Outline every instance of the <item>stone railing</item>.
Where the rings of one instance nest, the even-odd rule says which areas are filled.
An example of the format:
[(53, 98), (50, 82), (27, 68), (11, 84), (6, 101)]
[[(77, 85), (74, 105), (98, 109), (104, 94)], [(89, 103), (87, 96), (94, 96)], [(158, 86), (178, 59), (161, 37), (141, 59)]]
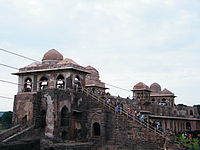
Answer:
[(0, 142), (5, 139), (20, 131), (21, 131), (21, 124), (20, 126), (19, 124), (15, 126), (4, 131), (0, 133)]
[[(120, 113), (125, 116), (134, 121), (135, 121), (141, 125), (146, 128), (150, 131), (152, 131), (163, 138), (167, 139), (165, 138), (167, 138), (164, 132), (161, 131), (156, 128), (147, 122), (142, 121), (138, 118), (134, 116), (130, 115), (129, 114), (128, 110), (126, 110), (122, 108), (121, 107)], [(89, 96), (95, 100), (100, 103), (104, 106), (108, 108), (110, 110), (114, 112), (116, 112), (116, 109), (114, 105), (106, 102), (106, 100), (101, 97), (99, 97), (99, 96), (88, 91), (87, 89), (83, 88), (83, 90), (82, 90), (85, 95)]]

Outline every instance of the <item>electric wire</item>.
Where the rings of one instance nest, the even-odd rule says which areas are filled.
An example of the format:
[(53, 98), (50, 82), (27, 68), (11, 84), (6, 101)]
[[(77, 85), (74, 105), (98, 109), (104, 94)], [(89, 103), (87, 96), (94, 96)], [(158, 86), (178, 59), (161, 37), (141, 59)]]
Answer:
[(8, 65), (0, 63), (1, 66), (7, 67), (12, 69), (19, 70), (18, 68)]
[[(129, 92), (130, 92), (132, 91), (118, 86), (106, 83), (105, 82), (106, 85), (119, 89)], [(5, 67), (11, 68), (16, 70), (20, 70), (18, 68), (5, 64), (0, 64), (1, 65)], [(86, 78), (87, 78), (87, 77), (86, 76)]]
[(3, 80), (0, 79), (0, 82), (9, 83), (10, 84), (17, 85), (24, 86), (24, 85), (13, 82), (9, 81)]
[(11, 99), (12, 100), (14, 99), (10, 97), (0, 96), (0, 98), (7, 99)]
[(40, 61), (30, 58), (26, 56), (23, 56), (23, 55), (12, 52), (11, 51), (0, 48), (0, 52), (1, 51), (11, 54), (15, 55), (19, 57), (27, 59), (33, 61), (40, 62)]

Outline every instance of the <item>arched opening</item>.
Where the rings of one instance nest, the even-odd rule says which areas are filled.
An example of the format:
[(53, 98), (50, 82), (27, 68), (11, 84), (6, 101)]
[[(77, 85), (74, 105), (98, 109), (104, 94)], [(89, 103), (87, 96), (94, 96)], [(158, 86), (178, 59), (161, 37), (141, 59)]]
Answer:
[(32, 80), (30, 78), (26, 78), (25, 82), (24, 83), (24, 92), (31, 92), (32, 90)]
[(155, 103), (155, 99), (153, 97), (152, 102), (153, 103)]
[(101, 133), (100, 124), (96, 122), (93, 124), (93, 136), (100, 136)]
[(22, 119), (21, 124), (22, 126), (26, 126), (27, 124), (27, 115), (25, 115)]
[(188, 122), (186, 122), (186, 130), (191, 131), (191, 124)]
[(40, 125), (43, 129), (46, 125), (46, 112), (47, 111), (43, 110), (41, 112), (41, 125)]
[(79, 76), (76, 76), (74, 79), (74, 87), (76, 91), (80, 91), (78, 90), (81, 89), (81, 84)]
[(64, 106), (61, 111), (61, 126), (68, 126), (69, 125), (68, 114), (67, 116), (68, 112), (68, 108), (65, 106)]
[(48, 78), (44, 77), (43, 76), (40, 80), (40, 89), (42, 90), (48, 87)]
[(56, 83), (56, 88), (64, 89), (65, 82), (64, 81), (64, 76), (60, 75), (59, 75), (56, 80), (57, 80)]
[(190, 115), (193, 116), (193, 110), (190, 110)]
[(67, 140), (67, 132), (65, 131), (63, 131), (61, 136), (63, 140)]
[(163, 98), (159, 104), (163, 106), (167, 106), (167, 103), (165, 98)]

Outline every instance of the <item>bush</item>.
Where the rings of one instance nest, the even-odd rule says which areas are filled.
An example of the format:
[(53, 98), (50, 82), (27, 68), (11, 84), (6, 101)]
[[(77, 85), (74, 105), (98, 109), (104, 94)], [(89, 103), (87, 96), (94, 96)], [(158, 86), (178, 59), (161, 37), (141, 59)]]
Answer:
[(1, 123), (3, 128), (10, 128), (12, 124), (12, 114), (14, 114), (10, 111), (7, 111), (9, 112), (5, 112), (2, 116), (1, 119)]

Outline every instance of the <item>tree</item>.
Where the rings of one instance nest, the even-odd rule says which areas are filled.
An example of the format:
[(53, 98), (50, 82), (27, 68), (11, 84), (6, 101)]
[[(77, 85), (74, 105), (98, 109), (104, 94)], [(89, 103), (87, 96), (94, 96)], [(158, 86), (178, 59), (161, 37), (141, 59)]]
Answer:
[(181, 106), (186, 107), (188, 106), (184, 104), (177, 104), (177, 106)]
[(2, 115), (1, 120), (2, 126), (5, 128), (10, 128), (12, 123), (12, 116), (13, 112), (9, 111), (7, 112), (6, 112)]

